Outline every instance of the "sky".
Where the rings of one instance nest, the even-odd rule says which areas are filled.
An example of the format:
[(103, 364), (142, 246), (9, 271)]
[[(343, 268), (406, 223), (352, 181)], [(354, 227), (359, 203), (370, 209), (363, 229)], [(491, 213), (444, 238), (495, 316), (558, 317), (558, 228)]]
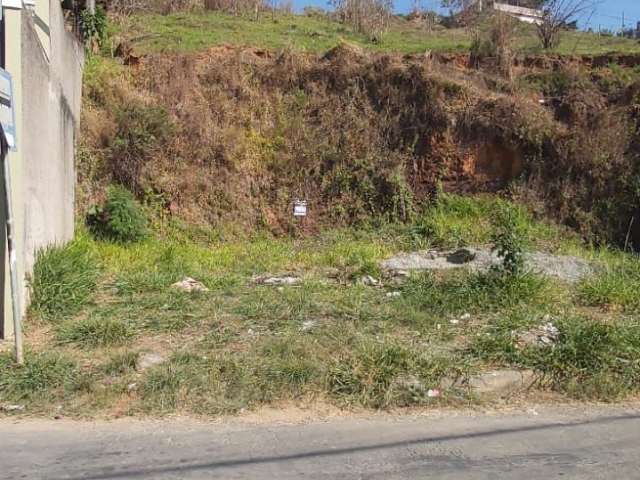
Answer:
[[(596, 30), (600, 27), (616, 31), (621, 29), (624, 14), (626, 27), (635, 26), (640, 20), (640, 0), (597, 0), (596, 11), (592, 14), (590, 12), (579, 19), (580, 28), (586, 29), (589, 28)], [(328, 0), (294, 0), (296, 9), (301, 10), (304, 6), (313, 5), (328, 8)], [(409, 11), (412, 4), (412, 0), (394, 0), (395, 10), (400, 13), (405, 13)], [(439, 8), (441, 0), (422, 0), (423, 5), (427, 8), (443, 10)]]

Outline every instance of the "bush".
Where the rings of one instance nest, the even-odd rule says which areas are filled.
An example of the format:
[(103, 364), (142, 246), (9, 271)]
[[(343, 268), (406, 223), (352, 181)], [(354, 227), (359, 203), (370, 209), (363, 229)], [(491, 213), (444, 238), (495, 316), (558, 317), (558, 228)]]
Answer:
[(108, 189), (106, 201), (101, 205), (96, 205), (91, 208), (87, 217), (87, 224), (90, 230), (96, 237), (122, 243), (136, 242), (145, 238), (148, 234), (146, 217), (141, 207), (135, 200), (131, 192), (120, 186), (112, 186)]
[(46, 248), (38, 253), (30, 283), (31, 300), (30, 309), (37, 316), (45, 320), (57, 320), (76, 313), (87, 303), (91, 300), (100, 271), (99, 262), (89, 243), (82, 237), (65, 246), (57, 246)]
[(496, 253), (502, 260), (501, 265), (494, 268), (499, 272), (510, 275), (518, 275), (523, 272), (525, 265), (524, 257), (527, 240), (522, 225), (518, 222), (517, 213), (513, 207), (506, 205), (500, 207), (493, 220), (494, 226), (494, 232), (491, 237), (493, 246), (492, 251)]
[(157, 152), (163, 149), (173, 127), (165, 109), (133, 102), (117, 110), (115, 117), (117, 127), (112, 145), (111, 144), (109, 166), (111, 175), (114, 181), (125, 186), (137, 194), (141, 194), (144, 189), (140, 182), (144, 168), (150, 158)]

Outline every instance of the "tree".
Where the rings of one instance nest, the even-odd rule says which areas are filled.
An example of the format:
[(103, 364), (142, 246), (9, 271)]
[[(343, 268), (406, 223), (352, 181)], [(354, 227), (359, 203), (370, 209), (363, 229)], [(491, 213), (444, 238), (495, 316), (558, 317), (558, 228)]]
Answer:
[(330, 3), (334, 6), (342, 21), (351, 25), (355, 30), (368, 36), (373, 40), (379, 40), (381, 35), (386, 30), (393, 11), (393, 0), (331, 0)]
[(594, 8), (594, 0), (546, 0), (542, 5), (543, 15), (543, 19), (537, 26), (537, 33), (544, 49), (549, 49), (558, 45), (560, 32), (578, 16)]

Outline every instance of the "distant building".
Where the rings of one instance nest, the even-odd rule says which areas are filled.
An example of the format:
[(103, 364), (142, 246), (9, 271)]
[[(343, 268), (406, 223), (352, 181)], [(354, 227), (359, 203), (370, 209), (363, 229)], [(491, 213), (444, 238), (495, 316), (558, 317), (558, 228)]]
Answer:
[(528, 7), (523, 7), (518, 4), (522, 3), (517, 1), (518, 5), (513, 5), (514, 1), (506, 0), (500, 2), (493, 0), (472, 0), (467, 8), (472, 6), (480, 11), (490, 8), (499, 11), (519, 20), (526, 23), (535, 24), (542, 24), (544, 14), (542, 10)]
[(526, 23), (535, 24), (542, 24), (544, 15), (542, 10), (511, 5), (507, 3), (502, 3), (494, 2), (492, 7), (496, 10), (504, 13)]

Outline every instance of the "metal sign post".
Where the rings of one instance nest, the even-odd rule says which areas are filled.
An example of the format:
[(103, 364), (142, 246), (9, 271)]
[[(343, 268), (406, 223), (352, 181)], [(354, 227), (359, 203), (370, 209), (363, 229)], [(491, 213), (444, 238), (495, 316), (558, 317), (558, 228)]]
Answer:
[(22, 333), (22, 314), (19, 295), (19, 287), (17, 267), (17, 258), (14, 239), (13, 214), (11, 187), (10, 163), (7, 157), (9, 149), (16, 150), (15, 124), (11, 83), (11, 76), (5, 71), (0, 68), (0, 150), (1, 154), (0, 158), (3, 164), (4, 178), (5, 210), (7, 247), (9, 262), (13, 317), (16, 361), (19, 365), (24, 363)]

